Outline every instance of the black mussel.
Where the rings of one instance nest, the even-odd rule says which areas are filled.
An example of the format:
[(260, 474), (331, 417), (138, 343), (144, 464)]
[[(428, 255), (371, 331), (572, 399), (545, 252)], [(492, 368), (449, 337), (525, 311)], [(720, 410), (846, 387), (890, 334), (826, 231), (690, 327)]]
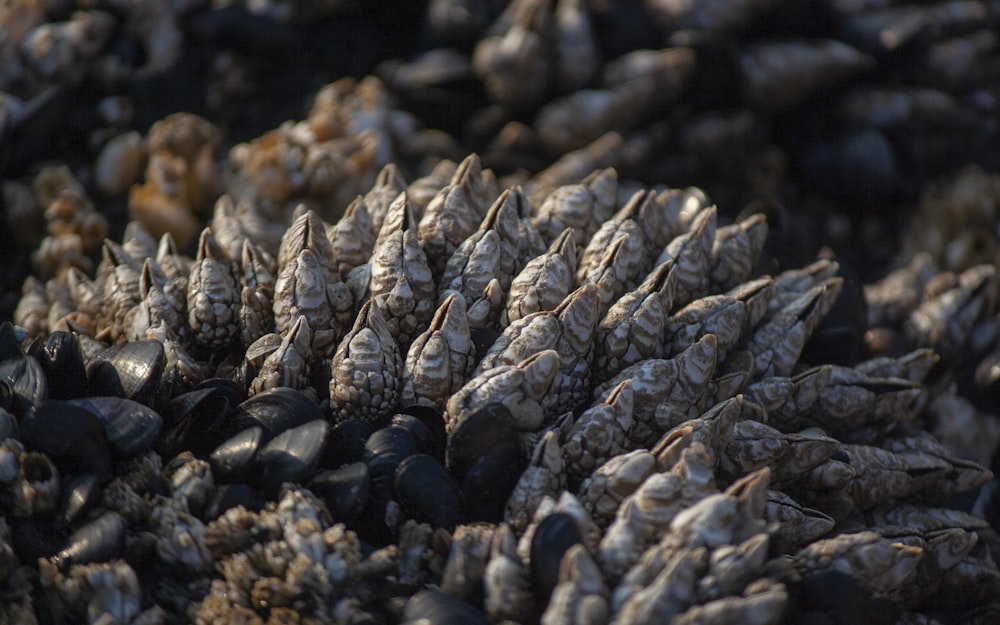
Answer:
[(801, 360), (806, 363), (827, 363), (851, 367), (862, 361), (865, 351), (865, 337), (867, 330), (867, 308), (863, 290), (863, 282), (854, 270), (846, 263), (841, 262), (838, 274), (844, 278), (843, 287), (839, 296), (810, 337), (802, 351)]
[(231, 379), (220, 377), (212, 377), (204, 380), (197, 384), (193, 390), (212, 389), (216, 393), (226, 397), (232, 406), (238, 406), (247, 399), (246, 391)]
[(48, 383), (43, 370), (37, 359), (32, 356), (20, 356), (0, 362), (0, 386), (7, 388), (0, 391), (6, 398), (7, 407), (16, 417), (23, 417), (34, 407), (48, 399)]
[(446, 458), (447, 466), (460, 482), (462, 491), (470, 505), (468, 512), (471, 519), (496, 522), (502, 520), (504, 507), (524, 468), (527, 460), (513, 417), (507, 407), (499, 403), (490, 403), (474, 409), (457, 426), (449, 439)]
[(899, 616), (898, 608), (894, 609), (890, 602), (883, 598), (871, 598), (864, 593), (855, 577), (839, 571), (830, 570), (810, 574), (804, 577), (798, 588), (799, 615), (802, 623), (817, 623), (871, 625), (878, 623), (895, 622)]
[(258, 512), (266, 506), (266, 501), (258, 490), (246, 484), (226, 484), (217, 486), (204, 511), (205, 521), (217, 518), (230, 509), (241, 506), (250, 511)]
[(500, 332), (492, 327), (479, 325), (470, 325), (469, 329), (471, 338), (476, 350), (476, 359), (481, 360), (500, 336)]
[(498, 447), (516, 446), (520, 450), (519, 434), (513, 417), (508, 408), (497, 401), (474, 408), (455, 428), (448, 441), (446, 457), (446, 465), (459, 480), (463, 479), (477, 462), (485, 456), (495, 453)]
[(162, 411), (166, 432), (156, 446), (163, 456), (173, 456), (184, 450), (188, 450), (200, 457), (207, 455), (230, 436), (239, 431), (231, 422), (232, 407), (226, 393), (216, 388), (205, 388), (194, 390), (176, 397), (163, 407)]
[(422, 590), (411, 597), (404, 608), (404, 623), (414, 625), (418, 623), (438, 625), (487, 625), (488, 621), (485, 615), (475, 607), (465, 601), (449, 596), (438, 590)]
[(546, 605), (553, 590), (558, 582), (560, 565), (565, 553), (575, 544), (582, 544), (583, 537), (578, 524), (574, 518), (568, 514), (559, 512), (549, 515), (540, 522), (531, 541), (530, 561), (531, 575), (535, 585), (536, 597), (539, 605)]
[(369, 495), (370, 478), (368, 465), (363, 462), (354, 462), (333, 470), (321, 471), (307, 484), (307, 488), (323, 500), (331, 514), (335, 522), (343, 522), (350, 525), (359, 518), (367, 503)]
[(0, 326), (0, 362), (21, 356), (22, 352), (18, 338), (13, 325), (10, 321), (4, 321)]
[(479, 459), (470, 469), (461, 482), (461, 490), (468, 503), (468, 512), (470, 520), (496, 523), (502, 521), (506, 504), (518, 482), (523, 471), (523, 451), (518, 445), (498, 445), (498, 446)]
[(22, 563), (34, 563), (40, 558), (49, 558), (61, 550), (64, 545), (66, 534), (58, 528), (54, 517), (46, 516), (11, 516), (6, 517), (11, 531), (10, 544)]
[(87, 367), (87, 375), (89, 383), (89, 395), (98, 396), (115, 396), (128, 398), (143, 404), (150, 405), (156, 396), (166, 364), (165, 352), (162, 343), (152, 340), (145, 340), (114, 345), (97, 354)]
[(419, 451), (433, 456), (443, 463), (447, 441), (447, 436), (444, 419), (440, 412), (429, 407), (415, 405), (404, 408), (390, 419), (390, 425), (407, 428), (413, 434), (418, 446)]
[(276, 436), (257, 453), (255, 464), (255, 472), (258, 479), (257, 483), (263, 492), (270, 496), (277, 495), (283, 482), (304, 483), (315, 470), (323, 453), (330, 431), (330, 424), (325, 419), (316, 419), (297, 427), (287, 429)]
[(147, 449), (158, 437), (162, 426), (162, 420), (159, 414), (151, 408), (138, 402), (120, 397), (89, 397), (80, 399), (70, 400), (71, 404), (79, 406), (94, 414), (103, 424), (112, 450), (119, 456), (130, 457), (138, 454)]
[(22, 438), (27, 446), (47, 454), (57, 465), (63, 473), (71, 474), (83, 472), (93, 472), (102, 484), (112, 479), (112, 455), (105, 428), (99, 419), (86, 409), (68, 402), (59, 400), (50, 400), (42, 403), (31, 415), (21, 421)]
[(366, 440), (375, 432), (376, 428), (371, 422), (355, 418), (349, 418), (335, 424), (332, 428), (330, 438), (320, 466), (327, 468), (336, 468), (343, 465), (362, 461), (364, 457)]
[(64, 331), (57, 331), (49, 335), (43, 343), (39, 342), (33, 343), (28, 352), (37, 359), (45, 374), (49, 387), (49, 397), (53, 399), (71, 399), (86, 396), (88, 388), (86, 367), (80, 341), (75, 333)]
[(62, 569), (74, 564), (84, 564), (96, 562), (104, 562), (118, 557), (123, 553), (128, 525), (126, 520), (118, 512), (108, 511), (81, 527), (70, 536), (64, 548), (52, 557), (53, 563)]
[(263, 429), (259, 426), (254, 426), (240, 432), (219, 445), (209, 456), (208, 460), (211, 466), (214, 479), (224, 483), (237, 483), (245, 481), (249, 476), (254, 465), (254, 461), (263, 441)]
[(1, 407), (0, 408), (0, 440), (13, 436), (17, 430), (17, 423), (13, 415), (7, 410)]
[(256, 395), (239, 404), (233, 416), (233, 426), (238, 430), (258, 425), (263, 428), (266, 441), (288, 429), (300, 426), (311, 421), (322, 419), (322, 414), (317, 404), (301, 391), (286, 387), (280, 387)]
[(397, 498), (406, 513), (420, 522), (429, 523), (432, 527), (453, 530), (456, 525), (463, 523), (466, 519), (464, 498), (456, 481), (438, 460), (427, 454), (414, 454), (404, 459), (395, 471), (395, 490)]
[(85, 512), (92, 508), (95, 503), (99, 501), (102, 493), (97, 476), (93, 473), (88, 472), (72, 476), (62, 487), (62, 499), (59, 516), (59, 520), (67, 524), (72, 523)]
[(417, 447), (412, 434), (406, 429), (394, 425), (377, 431), (370, 436), (365, 445), (364, 460), (368, 464), (370, 479), (370, 494), (367, 505), (359, 522), (359, 529), (365, 539), (371, 542), (381, 543), (392, 539), (386, 522), (385, 515), (387, 505), (394, 495), (394, 482), (396, 469), (405, 458), (416, 453)]
[(383, 463), (393, 464), (393, 472), (402, 459), (418, 452), (417, 442), (410, 430), (397, 426), (389, 426), (376, 431), (366, 440), (363, 459), (373, 467)]

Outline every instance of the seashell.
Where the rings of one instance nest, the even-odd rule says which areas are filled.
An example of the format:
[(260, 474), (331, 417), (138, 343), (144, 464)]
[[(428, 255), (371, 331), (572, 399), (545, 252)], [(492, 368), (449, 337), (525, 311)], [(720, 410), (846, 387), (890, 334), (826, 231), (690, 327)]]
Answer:
[(407, 602), (404, 611), (404, 623), (417, 623), (425, 620), (443, 625), (454, 625), (463, 624), (476, 625), (488, 623), (485, 615), (474, 607), (467, 603), (436, 590), (423, 590), (412, 596)]
[(286, 429), (262, 446), (254, 458), (256, 480), (264, 493), (276, 494), (284, 482), (305, 482), (318, 465), (329, 435), (330, 427), (325, 419), (316, 419), (299, 426)]
[(78, 473), (85, 470), (95, 472), (103, 485), (112, 478), (111, 452), (106, 431), (100, 419), (85, 409), (61, 400), (49, 400), (40, 404), (31, 415), (20, 421), (21, 437), (28, 446), (47, 455), (68, 474)]
[(321, 471), (314, 476), (308, 483), (308, 488), (318, 496), (323, 499), (334, 518), (346, 523), (353, 523), (359, 518), (368, 499), (370, 481), (368, 465), (363, 462), (352, 462), (337, 469)]
[(119, 397), (87, 397), (69, 401), (71, 404), (82, 407), (99, 419), (104, 427), (107, 435), (107, 439), (113, 452), (120, 456), (129, 457), (140, 453), (152, 445), (161, 432), (162, 420), (159, 414), (150, 408), (136, 401)]
[(433, 527), (442, 527), (450, 529), (462, 523), (466, 519), (464, 498), (458, 484), (434, 457), (426, 454), (413, 454), (404, 459), (396, 469), (394, 482), (395, 490), (401, 506), (416, 520), (429, 523)]

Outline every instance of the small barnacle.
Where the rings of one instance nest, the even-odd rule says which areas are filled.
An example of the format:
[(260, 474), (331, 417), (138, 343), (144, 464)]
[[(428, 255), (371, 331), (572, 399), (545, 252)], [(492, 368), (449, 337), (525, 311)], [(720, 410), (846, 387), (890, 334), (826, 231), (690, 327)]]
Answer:
[(654, 265), (673, 260), (677, 277), (674, 302), (675, 306), (683, 306), (706, 294), (709, 285), (710, 273), (713, 262), (713, 247), (715, 239), (717, 211), (714, 206), (698, 212), (694, 217), (687, 231), (674, 237), (662, 250)]
[(559, 373), (560, 361), (558, 353), (553, 349), (538, 352), (515, 365), (501, 365), (486, 370), (472, 378), (447, 400), (445, 418), (449, 431), (454, 431), (458, 425), (475, 407), (495, 401), (502, 403), (509, 409), (519, 430), (525, 432), (538, 432), (551, 416), (543, 409), (542, 404)]
[(404, 191), (394, 200), (377, 236), (369, 265), (370, 276), (368, 288), (371, 298), (378, 302), (384, 311), (391, 333), (404, 349), (426, 328), (433, 314), (436, 289), (426, 253), (420, 246), (412, 206), (408, 194)]
[(617, 172), (612, 168), (605, 168), (591, 173), (579, 183), (564, 185), (557, 188), (548, 195), (540, 206), (535, 210), (531, 220), (544, 239), (550, 243), (559, 237), (566, 228), (573, 228), (576, 247), (582, 247), (611, 215), (617, 200)]
[(654, 268), (640, 285), (625, 294), (613, 304), (600, 322), (595, 332), (594, 349), (594, 363), (592, 367), (592, 379), (594, 383), (600, 383), (616, 374), (626, 367), (649, 358), (660, 358), (663, 354), (663, 337), (667, 323), (667, 313), (672, 307), (676, 277), (673, 271), (673, 261), (668, 261)]
[(442, 302), (426, 330), (414, 339), (407, 353), (402, 374), (402, 387), (400, 401), (403, 405), (420, 404), (443, 408), (447, 398), (467, 381), (475, 366), (475, 347), (472, 341), (463, 300), (452, 293)]
[(559, 236), (555, 238), (546, 251), (529, 261), (517, 275), (513, 278), (508, 295), (505, 310), (501, 313), (500, 326), (504, 327), (532, 313), (554, 309), (562, 302), (572, 289), (575, 282), (577, 249), (572, 228), (566, 228)]
[(591, 285), (581, 287), (572, 293), (553, 311), (533, 313), (509, 325), (482, 359), (475, 373), (480, 373), (501, 365), (514, 365), (543, 350), (554, 349), (559, 355), (560, 371), (541, 407), (548, 412), (576, 408), (585, 401), (590, 389), (590, 363), (592, 356), (592, 336), (598, 320), (598, 309), (597, 288)]
[(233, 265), (214, 241), (210, 228), (205, 228), (200, 238), (196, 261), (192, 268), (188, 284), (187, 297), (188, 323), (197, 341), (205, 346), (220, 347), (230, 345), (239, 337), (238, 316), (240, 294)]
[(556, 434), (550, 431), (537, 444), (530, 461), (510, 496), (505, 507), (505, 520), (515, 532), (522, 533), (528, 525), (543, 497), (557, 495), (565, 485), (562, 457)]
[(599, 466), (625, 452), (627, 448), (627, 435), (633, 421), (634, 400), (631, 380), (624, 380), (608, 393), (608, 397), (583, 411), (568, 428), (563, 429), (561, 433), (561, 445), (565, 470), (569, 487), (573, 490)]
[(403, 368), (397, 343), (391, 334), (378, 303), (372, 298), (362, 306), (354, 326), (340, 342), (331, 361), (331, 378), (329, 386), (331, 405), (337, 421), (357, 416), (375, 423), (388, 415), (399, 399), (399, 379)]
[(455, 172), (449, 184), (442, 188), (429, 203), (418, 225), (417, 230), (421, 247), (425, 250), (431, 268), (436, 276), (441, 276), (447, 262), (461, 243), (471, 235), (483, 221), (490, 206), (498, 195), (496, 180), (491, 170), (483, 170), (479, 157), (473, 153), (463, 161)]

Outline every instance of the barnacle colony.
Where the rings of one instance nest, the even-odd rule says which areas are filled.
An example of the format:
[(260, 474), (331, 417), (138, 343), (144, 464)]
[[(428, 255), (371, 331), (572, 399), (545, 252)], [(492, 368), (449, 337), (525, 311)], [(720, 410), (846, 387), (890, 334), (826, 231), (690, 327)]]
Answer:
[[(408, 187), (390, 165), (333, 225), (300, 204), (280, 237), (267, 234), (256, 203), (222, 196), (192, 258), (180, 255), (167, 233), (158, 243), (137, 223), (121, 245), (108, 241), (93, 279), (72, 268), (40, 290), (28, 283), (15, 321), (25, 329), (4, 328), (5, 436), (0, 452), (5, 500), (13, 504), (4, 521), (6, 621), (35, 618), (39, 611), (119, 622), (226, 622), (249, 619), (355, 622), (456, 613), (477, 621), (562, 622), (776, 623), (820, 606), (792, 597), (817, 580), (846, 580), (866, 598), (906, 619), (947, 598), (951, 611), (990, 614), (1000, 576), (978, 534), (987, 523), (949, 506), (952, 495), (978, 490), (992, 475), (977, 463), (957, 458), (918, 424), (927, 407), (948, 399), (924, 382), (937, 357), (930, 348), (847, 366), (802, 362), (802, 350), (843, 287), (831, 260), (770, 276), (755, 273), (767, 226), (760, 214), (721, 227), (714, 206), (698, 189), (641, 189), (620, 201), (614, 169), (600, 170), (533, 203), (517, 185), (503, 190), (472, 154), (419, 206)], [(935, 307), (912, 312), (951, 328), (947, 341), (993, 314), (993, 268), (984, 265), (956, 279), (953, 298), (965, 316), (940, 318)], [(84, 433), (108, 464), (98, 476), (40, 422), (61, 423), (69, 406), (97, 425)], [(967, 603), (956, 601), (950, 590), (972, 583), (981, 589)], [(65, 391), (72, 370), (84, 386)]]

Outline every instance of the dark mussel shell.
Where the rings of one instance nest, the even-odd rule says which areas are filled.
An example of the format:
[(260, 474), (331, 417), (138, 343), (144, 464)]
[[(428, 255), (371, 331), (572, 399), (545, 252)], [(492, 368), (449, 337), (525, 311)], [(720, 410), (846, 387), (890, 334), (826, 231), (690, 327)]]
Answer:
[(325, 468), (337, 468), (344, 465), (363, 461), (365, 452), (366, 441), (376, 430), (376, 426), (370, 422), (355, 418), (349, 418), (335, 424), (332, 428), (330, 437), (324, 457), (321, 462), (321, 466)]
[(364, 460), (368, 466), (370, 478), (370, 494), (367, 505), (359, 522), (359, 529), (365, 539), (371, 542), (382, 543), (392, 539), (385, 521), (386, 507), (394, 495), (394, 483), (396, 469), (405, 458), (417, 452), (416, 442), (409, 430), (395, 425), (378, 430), (370, 436), (365, 445)]
[(436, 458), (443, 463), (447, 444), (447, 435), (443, 415), (435, 409), (425, 406), (414, 405), (402, 408), (399, 412), (391, 417), (389, 425), (403, 427), (409, 430), (415, 437), (419, 450)]
[(4, 321), (0, 326), (0, 362), (13, 358), (20, 357), (22, 353), (19, 340), (16, 334), (13, 324), (9, 321)]
[(230, 509), (238, 506), (242, 506), (249, 511), (258, 512), (266, 506), (266, 501), (258, 490), (247, 484), (234, 484), (220, 485), (213, 492), (212, 497), (207, 504), (204, 512), (205, 520), (216, 519)]
[(84, 513), (91, 509), (100, 499), (102, 491), (97, 476), (93, 473), (82, 473), (72, 477), (62, 485), (61, 495), (62, 499), (59, 516), (59, 520), (67, 524), (72, 523)]
[(199, 457), (207, 456), (221, 443), (240, 430), (231, 423), (232, 406), (228, 394), (223, 388), (207, 387), (194, 390), (176, 397), (163, 407), (162, 414), (167, 432), (159, 441), (157, 447), (162, 455), (171, 457), (187, 449)]
[(578, 524), (573, 517), (565, 513), (554, 513), (544, 518), (539, 524), (532, 538), (530, 556), (530, 564), (531, 574), (535, 587), (538, 605), (546, 605), (552, 592), (559, 580), (559, 569), (564, 555), (574, 544), (582, 544), (583, 537)]
[(37, 359), (32, 356), (19, 356), (0, 362), (0, 396), (4, 402), (4, 407), (20, 418), (28, 414), (32, 408), (48, 399), (48, 383), (43, 370)]
[(286, 387), (280, 387), (256, 395), (241, 403), (232, 417), (235, 432), (256, 425), (262, 426), (265, 436), (265, 440), (269, 440), (284, 431), (324, 417), (317, 404), (301, 391)]
[(486, 354), (499, 337), (501, 332), (491, 327), (479, 325), (470, 325), (470, 337), (475, 347), (477, 360), (482, 360)]
[(67, 568), (71, 565), (98, 562), (105, 562), (120, 556), (124, 550), (128, 523), (118, 512), (108, 511), (80, 528), (69, 537), (64, 548), (52, 557), (53, 563), (62, 568)]
[(323, 500), (331, 514), (335, 522), (342, 522), (351, 525), (359, 518), (368, 501), (370, 486), (369, 466), (363, 462), (355, 462), (335, 469), (320, 472), (307, 484), (307, 488)]
[(103, 485), (113, 477), (111, 449), (104, 426), (98, 418), (86, 409), (68, 402), (59, 400), (49, 400), (41, 404), (35, 411), (21, 422), (22, 439), (28, 447), (45, 453), (55, 462), (62, 472), (69, 474), (92, 471)]
[(504, 506), (519, 479), (527, 460), (514, 419), (507, 406), (494, 402), (476, 408), (463, 419), (452, 433), (447, 445), (446, 462), (453, 475), (461, 482), (463, 492), (472, 507), (468, 511), (472, 519), (488, 521), (502, 521)]
[(423, 623), (438, 625), (487, 625), (488, 621), (485, 615), (479, 610), (465, 601), (449, 596), (438, 590), (422, 590), (411, 597), (404, 608), (404, 623), (410, 624)]
[(260, 489), (269, 496), (276, 496), (284, 482), (304, 483), (314, 472), (322, 455), (330, 433), (330, 424), (324, 419), (316, 419), (302, 425), (285, 430), (276, 436), (258, 452), (255, 462), (255, 471)]
[(0, 408), (0, 440), (13, 436), (17, 430), (17, 423), (14, 417), (10, 412), (3, 408)]
[(244, 481), (250, 476), (257, 454), (260, 449), (264, 436), (263, 429), (259, 426), (254, 426), (246, 429), (231, 437), (216, 448), (209, 456), (208, 460), (211, 466), (213, 477), (217, 480), (224, 483), (239, 483)]
[(53, 399), (72, 399), (86, 396), (88, 388), (87, 372), (81, 345), (75, 333), (64, 331), (57, 331), (49, 335), (43, 343), (35, 342), (28, 350), (39, 362), (49, 384), (49, 397)]
[(120, 397), (89, 397), (80, 399), (70, 400), (71, 404), (82, 407), (98, 417), (104, 427), (112, 450), (119, 456), (130, 457), (138, 454), (147, 449), (159, 436), (162, 425), (162, 420), (159, 414), (151, 408), (138, 402)]
[(395, 471), (395, 491), (399, 502), (406, 513), (418, 521), (429, 523), (432, 527), (453, 530), (456, 525), (463, 523), (466, 519), (464, 498), (458, 484), (438, 460), (428, 454), (414, 454), (404, 459)]
[(164, 348), (160, 341), (147, 340), (114, 345), (97, 354), (87, 367), (87, 375), (89, 383), (89, 396), (114, 396), (128, 398), (143, 404), (151, 405), (156, 396), (166, 364)]

